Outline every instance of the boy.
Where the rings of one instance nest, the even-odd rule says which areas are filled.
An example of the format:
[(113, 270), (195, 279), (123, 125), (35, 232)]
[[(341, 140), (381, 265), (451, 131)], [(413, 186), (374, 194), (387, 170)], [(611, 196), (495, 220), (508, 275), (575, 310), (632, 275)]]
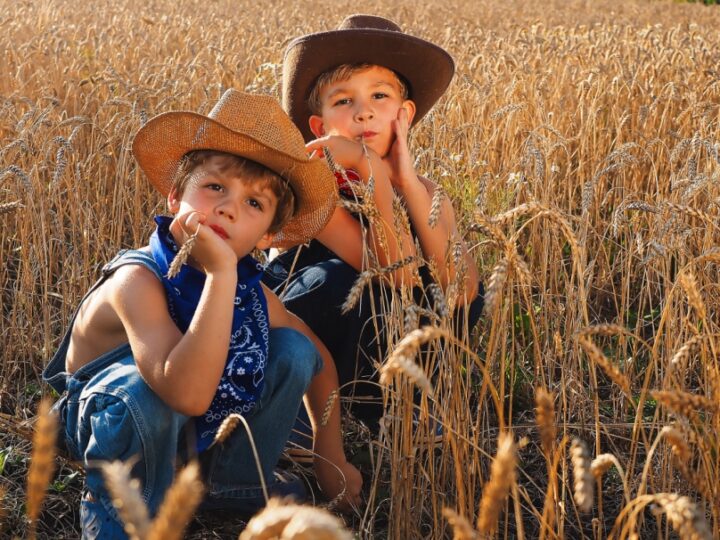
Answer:
[[(381, 266), (392, 264), (416, 253), (414, 239), (407, 234), (396, 235), (393, 228), (392, 193), (398, 194), (409, 216), (413, 234), (419, 245), (424, 259), (432, 262), (440, 285), (444, 288), (456, 281), (460, 286), (459, 305), (467, 305), (466, 328), (475, 326), (481, 311), (477, 268), (458, 232), (452, 206), (445, 198), (435, 225), (428, 223), (436, 184), (416, 173), (407, 142), (409, 127), (422, 118), (447, 89), (455, 67), (451, 55), (436, 45), (404, 33), (391, 20), (367, 15), (348, 16), (338, 30), (302, 36), (291, 41), (285, 53), (283, 73), (283, 106), (304, 135), (308, 150), (317, 153), (326, 146), (336, 162), (348, 170), (349, 181), (366, 182), (371, 167), (375, 182), (374, 203), (380, 219), (371, 222), (365, 245), (361, 223), (344, 208), (337, 208), (329, 222), (307, 249), (286, 251), (272, 266), (266, 281), (277, 286), (288, 309), (302, 318), (320, 337), (336, 359), (341, 387), (348, 383), (374, 379), (377, 362), (387, 354), (382, 336), (376, 336), (370, 308), (373, 302), (361, 300), (354, 312), (342, 315), (340, 308), (363, 266), (363, 252), (367, 247)], [(413, 268), (407, 264), (393, 273), (394, 284), (418, 285), (413, 279)], [(451, 240), (459, 242), (461, 253), (458, 269), (448, 251)], [(382, 227), (388, 240), (386, 249), (375, 239), (381, 234), (372, 227)], [(425, 286), (432, 281), (426, 268), (419, 269)], [(381, 295), (381, 286), (375, 283), (365, 295)], [(365, 393), (378, 395), (376, 384), (367, 384)], [(341, 194), (351, 191), (338, 177)], [(464, 275), (456, 278), (456, 272), (464, 266)], [(382, 320), (377, 325), (382, 333)]]
[[(345, 504), (357, 504), (362, 481), (358, 471), (344, 459), (337, 406), (322, 427), (319, 423), (329, 396), (337, 387), (337, 377), (330, 353), (302, 321), (287, 312), (275, 295), (259, 283), (262, 268), (248, 255), (252, 249), (291, 245), (305, 241), (325, 224), (335, 202), (334, 180), (324, 164), (306, 160), (302, 138), (274, 99), (228, 90), (208, 117), (188, 112), (168, 112), (149, 121), (133, 140), (133, 154), (153, 186), (166, 197), (174, 219), (159, 217), (149, 247), (120, 253), (104, 270), (104, 276), (84, 298), (58, 351), (43, 376), (59, 392), (67, 392), (59, 404), (68, 450), (87, 467), (87, 491), (80, 506), (84, 538), (125, 538), (97, 467), (99, 461), (136, 459), (133, 472), (141, 481), (145, 500), (153, 514), (172, 480), (179, 439), (191, 442), (187, 454), (198, 454), (208, 486), (207, 507), (253, 511), (264, 504), (259, 475), (245, 430), (237, 428), (223, 445), (211, 446), (219, 425), (231, 412), (247, 417), (271, 493), (302, 494), (302, 483), (273, 472), (307, 388), (307, 405), (314, 419), (317, 480), (330, 498), (346, 489)], [(172, 278), (171, 264), (188, 238), (191, 242), (190, 259)]]

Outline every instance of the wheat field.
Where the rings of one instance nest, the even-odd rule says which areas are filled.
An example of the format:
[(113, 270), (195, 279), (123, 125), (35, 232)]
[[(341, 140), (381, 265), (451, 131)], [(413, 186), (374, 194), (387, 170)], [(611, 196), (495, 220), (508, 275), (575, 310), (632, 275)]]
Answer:
[[(149, 117), (170, 110), (208, 111), (227, 87), (279, 96), (282, 53), (291, 37), (336, 27), (347, 14), (363, 12), (391, 17), (405, 30), (439, 44), (454, 56), (458, 71), (447, 94), (411, 134), (417, 170), (440, 183), (453, 203), (485, 285), (485, 314), (476, 329), (455, 341), (447, 311), (440, 309), (422, 326), (402, 290), (385, 306), (392, 347), (380, 358), (387, 413), (379, 437), (347, 418), (347, 449), (365, 473), (364, 505), (344, 523), (358, 538), (613, 538), (720, 538), (720, 248), (720, 8), (660, 1), (580, 0), (536, 2), (473, 0), (320, 3), (289, 0), (272, 5), (244, 0), (129, 0), (86, 2), (0, 0), (0, 402), (0, 534), (10, 538), (79, 536), (77, 502), (82, 473), (59, 457), (42, 514), (28, 525), (25, 500), (37, 500), (37, 488), (25, 488), (31, 422), (44, 388), (39, 373), (57, 346), (73, 309), (104, 263), (120, 248), (144, 245), (163, 203), (148, 186), (129, 153), (132, 136)], [(428, 448), (410, 421), (413, 407), (443, 423), (445, 436), (440, 448)], [(236, 538), (243, 522), (196, 519), (189, 534), (194, 538)], [(449, 289), (442, 299), (450, 308), (456, 299)], [(416, 388), (424, 397), (414, 406)]]

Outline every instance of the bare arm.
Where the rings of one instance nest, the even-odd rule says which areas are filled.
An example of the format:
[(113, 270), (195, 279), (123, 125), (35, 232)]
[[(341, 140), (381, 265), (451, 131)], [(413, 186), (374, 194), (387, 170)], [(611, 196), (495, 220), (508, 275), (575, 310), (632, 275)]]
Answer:
[(440, 285), (445, 289), (455, 278), (457, 270), (451, 257), (448, 257), (449, 239), (454, 238), (460, 239), (465, 265), (467, 269), (463, 278), (465, 295), (458, 299), (459, 303), (472, 301), (478, 293), (478, 275), (476, 265), (458, 234), (453, 207), (447, 199), (442, 202), (437, 222), (433, 228), (429, 224), (432, 201), (436, 186), (433, 182), (417, 175), (407, 142), (411, 118), (404, 107), (398, 110), (398, 117), (393, 122), (395, 138), (389, 153), (384, 159), (388, 169), (391, 183), (404, 202), (418, 239), (425, 259), (433, 261), (439, 273)]
[(455, 279), (457, 270), (452, 257), (448, 257), (449, 238), (457, 238), (461, 244), (462, 255), (466, 269), (463, 280), (466, 295), (462, 298), (458, 299), (459, 303), (470, 302), (476, 297), (478, 289), (478, 274), (477, 267), (464, 242), (459, 235), (452, 205), (447, 198), (442, 201), (437, 222), (434, 228), (430, 226), (429, 219), (433, 195), (437, 187), (435, 183), (423, 177), (415, 176), (415, 181), (407, 182), (405, 189), (401, 195), (406, 203), (409, 215), (425, 258), (434, 261), (439, 273), (440, 284), (444, 289)]
[(182, 334), (168, 314), (167, 302), (162, 285), (149, 270), (136, 266), (128, 266), (119, 269), (113, 279), (117, 280), (111, 302), (123, 324), (140, 373), (151, 388), (171, 407), (182, 414), (194, 416), (204, 413), (210, 405), (220, 380), (227, 356), (232, 321), (233, 303), (236, 275), (209, 275), (204, 288), (195, 314), (186, 333)]
[(321, 425), (326, 406), (332, 393), (338, 390), (338, 379), (335, 364), (329, 352), (322, 342), (302, 320), (287, 310), (274, 293), (265, 287), (271, 327), (287, 327), (295, 329), (309, 338), (316, 346), (323, 361), (323, 368), (312, 380), (306, 394), (305, 398), (314, 434), (314, 450), (317, 455), (314, 466), (319, 483), (324, 492), (332, 499), (345, 489), (344, 506), (359, 504), (362, 478), (358, 470), (347, 461), (344, 451), (342, 441), (339, 399), (336, 399), (326, 417), (326, 424)]
[(236, 265), (237, 257), (229, 245), (210, 229), (199, 224), (205, 217), (194, 212), (174, 220), (171, 229), (176, 239), (183, 239), (197, 230), (197, 238), (192, 251), (193, 260), (207, 274), (200, 300), (187, 330), (183, 335), (170, 317), (164, 290), (158, 279), (146, 268), (131, 266), (119, 269), (113, 279), (117, 279), (109, 299), (124, 327), (140, 373), (153, 390), (171, 407), (181, 413), (192, 416), (200, 415), (207, 410), (214, 396), (226, 362), (231, 332), (237, 276)]

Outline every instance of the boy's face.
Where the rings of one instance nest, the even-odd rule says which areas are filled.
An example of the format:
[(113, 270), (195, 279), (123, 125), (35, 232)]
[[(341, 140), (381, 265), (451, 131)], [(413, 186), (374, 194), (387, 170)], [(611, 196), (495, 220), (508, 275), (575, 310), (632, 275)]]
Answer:
[(231, 172), (221, 172), (220, 165), (222, 158), (218, 156), (213, 156), (193, 170), (183, 193), (179, 197), (174, 190), (168, 196), (168, 205), (171, 212), (176, 215), (185, 215), (192, 211), (196, 211), (207, 217), (202, 224), (210, 227), (215, 233), (226, 241), (240, 258), (250, 253), (253, 248), (265, 249), (270, 247), (274, 235), (268, 231), (272, 223), (277, 207), (277, 197), (272, 190), (261, 182), (248, 181), (233, 175)]
[(347, 80), (328, 84), (320, 91), (321, 114), (311, 116), (309, 120), (311, 130), (318, 137), (329, 135), (338, 135), (359, 141), (364, 140), (366, 144), (382, 157), (387, 155), (395, 139), (395, 132), (392, 124), (402, 107), (408, 112), (408, 123), (411, 123), (415, 112), (415, 104), (410, 100), (403, 100), (397, 77), (391, 70), (378, 66), (374, 66), (364, 70), (356, 72)]

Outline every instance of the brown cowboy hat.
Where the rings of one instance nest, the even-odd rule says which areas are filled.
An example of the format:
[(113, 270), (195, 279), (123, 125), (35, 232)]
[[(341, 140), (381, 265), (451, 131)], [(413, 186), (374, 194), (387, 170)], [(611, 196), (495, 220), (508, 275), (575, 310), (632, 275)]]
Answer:
[(401, 75), (409, 85), (409, 98), (414, 101), (417, 108), (413, 124), (420, 120), (443, 94), (450, 83), (454, 73), (454, 60), (443, 48), (422, 39), (402, 32), (398, 25), (382, 17), (358, 14), (347, 17), (336, 30), (305, 35), (292, 40), (287, 47), (284, 58), (282, 85), (282, 101), (284, 109), (299, 128), (306, 140), (315, 139), (307, 123), (311, 113), (307, 100), (315, 82), (320, 75), (343, 64), (374, 64), (390, 69)]
[(279, 247), (287, 247), (308, 241), (326, 225), (336, 205), (337, 187), (335, 178), (325, 163), (320, 160), (309, 161), (302, 136), (274, 98), (267, 96), (247, 94), (229, 88), (207, 117), (193, 112), (181, 111), (163, 113), (150, 120), (136, 134), (132, 146), (134, 156), (151, 183), (163, 196), (167, 196), (172, 186), (173, 178), (184, 155), (194, 150), (215, 150), (237, 155), (262, 164), (287, 180), (295, 195), (296, 205), (294, 216), (275, 237), (272, 245)]

